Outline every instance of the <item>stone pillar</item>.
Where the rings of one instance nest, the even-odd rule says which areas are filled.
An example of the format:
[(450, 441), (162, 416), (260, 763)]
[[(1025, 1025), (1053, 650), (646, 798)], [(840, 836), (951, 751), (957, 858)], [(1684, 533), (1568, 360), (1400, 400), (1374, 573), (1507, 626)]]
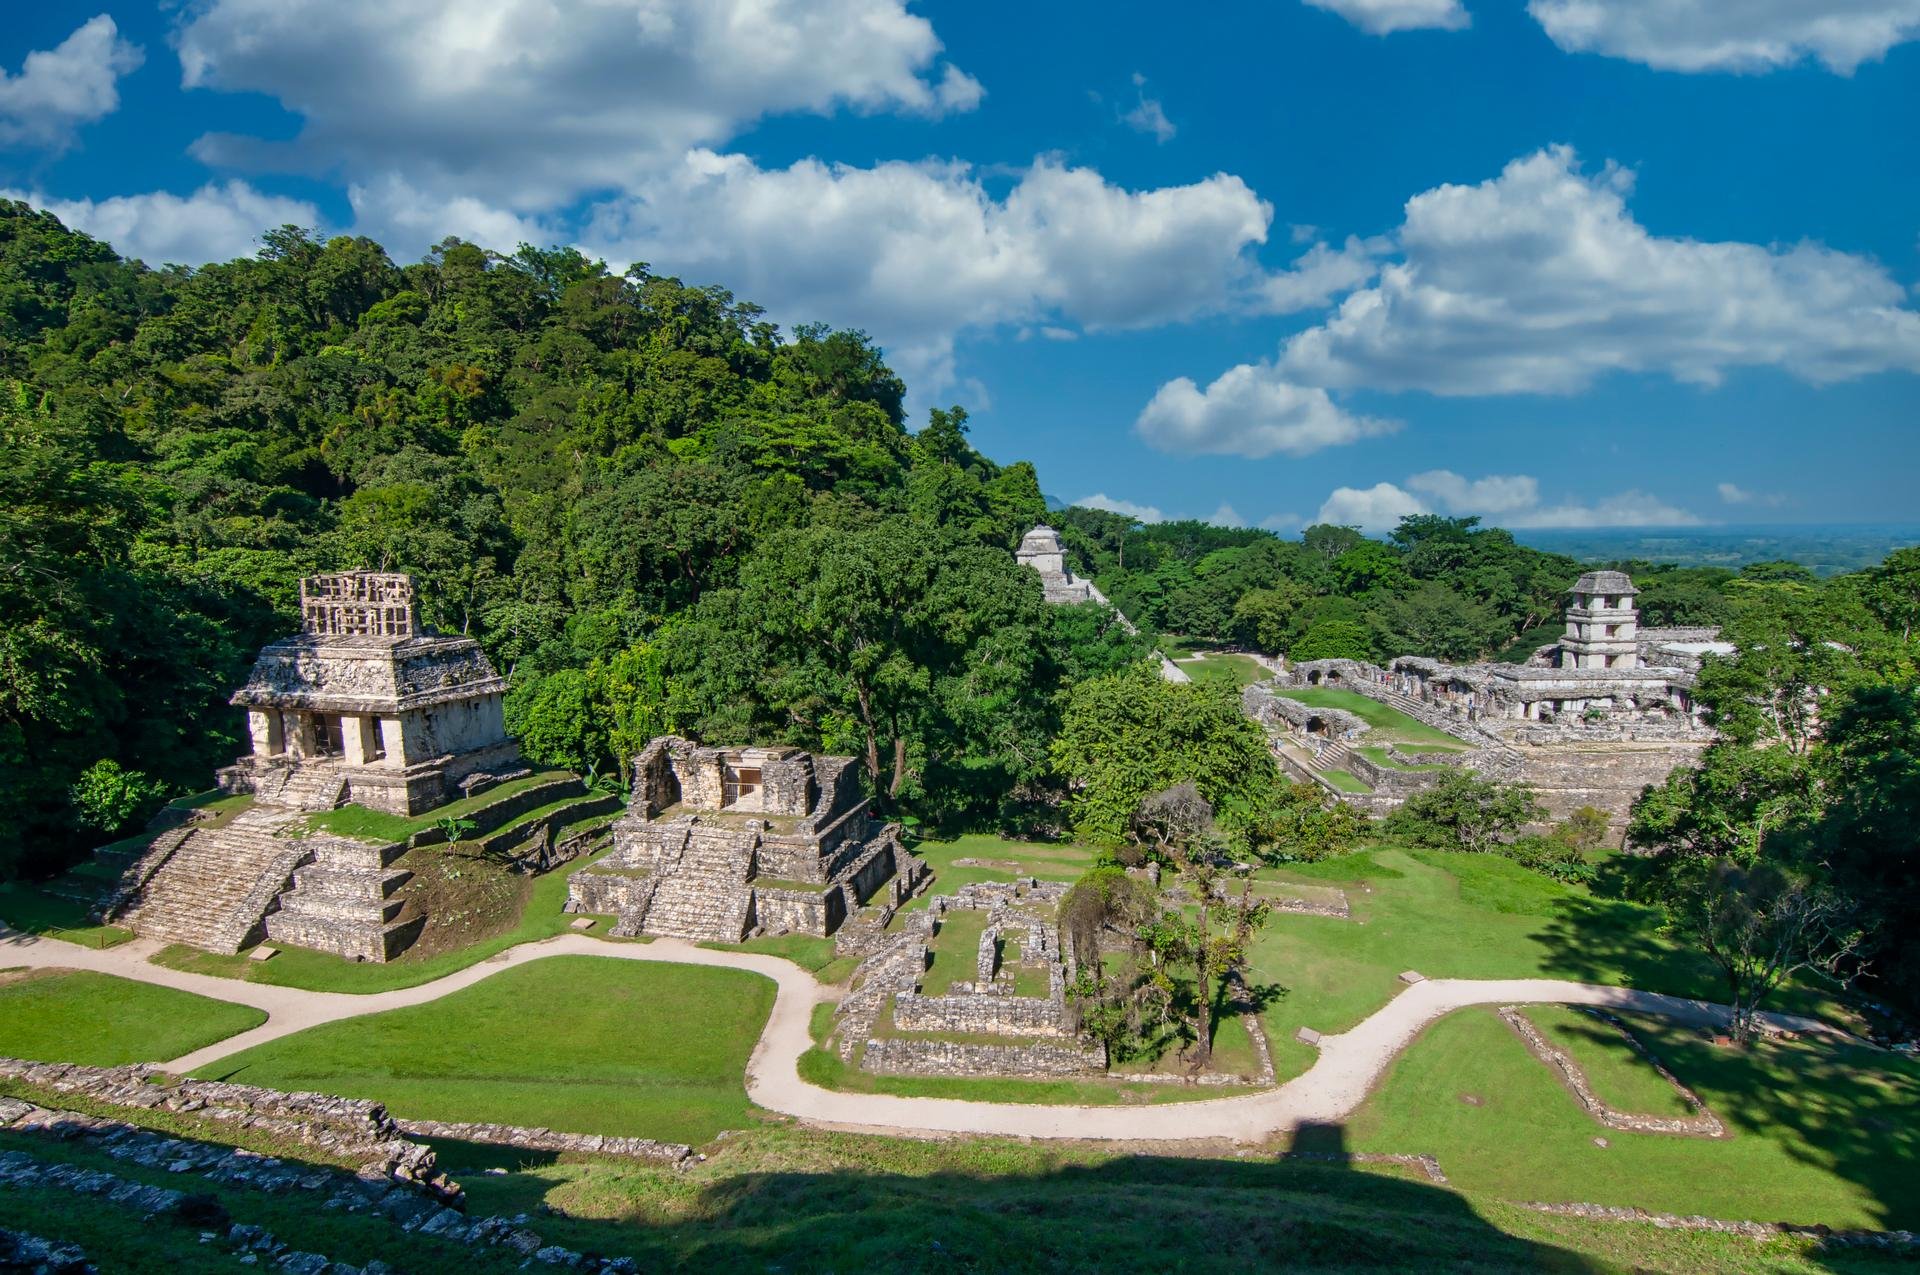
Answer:
[(289, 729), (290, 751), (298, 758), (311, 758), (317, 754), (314, 719), (312, 714), (301, 712), (291, 712), (286, 715)]
[(286, 746), (282, 715), (278, 710), (249, 709), (247, 714), (253, 754), (257, 757), (270, 757), (282, 754)]
[(383, 739), (386, 764), (396, 767), (404, 767), (416, 759), (408, 751), (406, 725), (408, 717), (417, 718), (417, 713), (398, 717), (383, 717), (377, 720)]
[(342, 758), (347, 765), (359, 767), (369, 764), (380, 750), (377, 719), (362, 715), (343, 715), (341, 719), (342, 743)]

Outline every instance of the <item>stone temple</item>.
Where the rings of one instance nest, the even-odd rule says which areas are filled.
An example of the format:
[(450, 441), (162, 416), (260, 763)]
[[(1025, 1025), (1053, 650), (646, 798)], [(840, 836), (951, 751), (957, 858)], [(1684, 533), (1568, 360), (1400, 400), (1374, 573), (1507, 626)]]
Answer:
[(230, 792), (251, 792), (264, 803), (323, 810), (348, 802), (399, 815), (417, 815), (463, 795), (463, 788), (518, 767), (518, 748), (505, 732), (501, 702), (507, 687), (474, 639), (426, 634), (417, 620), (412, 579), (400, 574), (354, 572), (317, 576), (301, 581), (303, 633), (264, 647), (247, 681), (230, 702), (246, 709), (253, 751), (220, 774), (222, 788)]
[(1293, 686), (1346, 689), (1386, 703), (1469, 744), (1471, 752), (1421, 752), (1390, 748), (1386, 763), (1357, 751), (1369, 729), (1358, 717), (1337, 709), (1311, 709), (1268, 688), (1250, 688), (1244, 699), (1255, 718), (1294, 734), (1301, 765), (1311, 779), (1335, 768), (1360, 781), (1370, 792), (1334, 785), (1342, 797), (1381, 813), (1429, 781), (1434, 764), (1464, 764), (1486, 775), (1530, 783), (1552, 814), (1562, 817), (1589, 804), (1606, 812), (1617, 829), (1644, 785), (1660, 782), (1676, 766), (1693, 765), (1714, 736), (1692, 694), (1704, 658), (1734, 652), (1713, 628), (1642, 628), (1635, 602), (1638, 591), (1624, 572), (1604, 570), (1584, 573), (1571, 588), (1562, 637), (1536, 650), (1525, 663), (1456, 665), (1416, 655), (1399, 656), (1384, 667), (1354, 660), (1304, 661), (1289, 668)]
[(901, 844), (898, 824), (875, 828), (854, 758), (812, 755), (796, 748), (707, 748), (675, 735), (655, 738), (636, 758), (629, 812), (613, 825), (614, 851), (570, 879), (569, 911), (616, 915), (615, 935), (650, 934), (702, 941), (736, 942), (755, 934), (832, 935), (858, 913), (869, 925), (881, 925), (929, 876), (926, 865)]

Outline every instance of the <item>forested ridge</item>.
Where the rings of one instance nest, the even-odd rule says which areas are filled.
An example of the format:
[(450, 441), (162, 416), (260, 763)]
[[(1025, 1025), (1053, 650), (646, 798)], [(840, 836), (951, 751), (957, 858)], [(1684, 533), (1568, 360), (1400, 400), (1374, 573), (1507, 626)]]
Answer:
[(862, 334), (806, 326), (786, 335), (732, 295), (634, 268), (620, 276), (568, 249), (499, 256), (451, 239), (404, 268), (366, 238), (320, 239), (290, 227), (266, 234), (259, 256), (195, 269), (152, 270), (20, 203), (0, 206), (0, 869), (45, 870), (114, 832), (158, 793), (200, 789), (240, 748), (238, 714), (224, 703), (261, 644), (296, 629), (298, 577), (318, 569), (385, 568), (415, 573), (429, 625), (477, 637), (512, 683), (509, 722), (535, 759), (607, 777), (650, 735), (669, 728), (719, 739), (775, 738), (863, 757), (889, 804), (934, 819), (992, 816), (1048, 784), (1045, 752), (1070, 681), (1137, 659), (1140, 647), (1094, 608), (1049, 609), (1009, 551), (1045, 511), (1031, 465), (995, 465), (967, 444), (964, 412), (936, 411), (915, 430), (903, 418), (903, 384)]

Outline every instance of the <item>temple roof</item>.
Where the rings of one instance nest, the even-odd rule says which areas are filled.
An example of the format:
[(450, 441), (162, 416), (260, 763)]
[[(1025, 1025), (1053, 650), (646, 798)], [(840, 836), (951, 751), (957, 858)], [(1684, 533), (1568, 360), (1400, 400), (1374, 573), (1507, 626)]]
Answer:
[(423, 635), (404, 638), (367, 636), (329, 637), (304, 634), (264, 646), (246, 682), (229, 700), (235, 706), (369, 714), (391, 714), (505, 692), (507, 685), (472, 638)]
[(1586, 573), (1580, 576), (1569, 592), (1579, 594), (1608, 594), (1633, 595), (1639, 592), (1628, 575), (1623, 572), (1611, 570), (1601, 570)]

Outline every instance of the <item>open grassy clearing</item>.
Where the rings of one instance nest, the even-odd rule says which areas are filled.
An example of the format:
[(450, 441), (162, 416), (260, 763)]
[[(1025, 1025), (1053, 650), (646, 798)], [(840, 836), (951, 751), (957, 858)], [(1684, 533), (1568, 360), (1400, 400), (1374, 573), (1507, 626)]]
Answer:
[[(1630, 986), (1674, 994), (1720, 998), (1723, 990), (1705, 959), (1657, 933), (1657, 916), (1648, 909), (1554, 881), (1498, 856), (1380, 848), (1324, 862), (1261, 870), (1263, 880), (1342, 884), (1352, 909), (1352, 919), (1276, 914), (1252, 946), (1253, 977), (1285, 989), (1264, 1015), (1281, 1080), (1300, 1073), (1315, 1060), (1316, 1052), (1292, 1039), (1300, 1025), (1327, 1033), (1348, 1030), (1402, 990), (1396, 975), (1411, 968), (1431, 977), (1486, 978), (1547, 977)], [(1832, 1011), (1831, 1001), (1814, 991), (1788, 989), (1778, 1006), (1806, 1012)]]
[[(1045, 880), (1072, 882), (1093, 865), (1095, 853), (1091, 848), (1069, 844), (1019, 842), (989, 834), (965, 834), (954, 838), (920, 840), (910, 848), (927, 862), (936, 874), (932, 885), (901, 908), (902, 915), (925, 907), (932, 894), (952, 894), (965, 885), (979, 882), (1010, 881), (1026, 875)], [(980, 861), (962, 865), (960, 859)], [(898, 915), (893, 924), (901, 924)]]
[(1465, 741), (1421, 722), (1396, 709), (1359, 693), (1342, 689), (1321, 687), (1279, 689), (1276, 693), (1312, 707), (1335, 708), (1351, 713), (1369, 724), (1376, 740), (1409, 744), (1428, 749), (1464, 749), (1470, 747)]
[(1628, 1113), (1664, 1117), (1689, 1117), (1695, 1112), (1647, 1060), (1641, 1056), (1613, 1025), (1570, 1006), (1528, 1006), (1519, 1011), (1552, 1043), (1567, 1053), (1582, 1068), (1596, 1096), (1611, 1109)]
[(558, 956), (509, 970), (429, 1004), (329, 1024), (277, 1040), (211, 1065), (197, 1075), (274, 1087), (379, 1099), (401, 1116), (460, 1121), (487, 1121), (698, 1143), (755, 1121), (744, 1088), (745, 1064), (773, 1003), (773, 982), (744, 971)]
[(1359, 794), (1371, 793), (1373, 788), (1348, 771), (1340, 768), (1330, 768), (1321, 772), (1328, 781), (1340, 791)]
[(1808, 1040), (1762, 1044), (1749, 1050), (1715, 1048), (1703, 1035), (1648, 1016), (1634, 1019), (1634, 1029), (1730, 1128), (1730, 1140), (1621, 1132), (1595, 1123), (1489, 1007), (1459, 1011), (1433, 1026), (1396, 1064), (1384, 1083), (1352, 1121), (1351, 1139), (1356, 1150), (1433, 1153), (1461, 1189), (1512, 1200), (1580, 1201), (1722, 1217), (1884, 1228), (1920, 1227), (1920, 1065), (1877, 1050)]
[(1177, 666), (1195, 682), (1204, 684), (1221, 683), (1242, 687), (1271, 678), (1273, 674), (1255, 660), (1243, 654), (1213, 651), (1202, 654), (1200, 658), (1181, 661)]
[(511, 887), (486, 919), (470, 918), (462, 922), (481, 937), (437, 950), (409, 950), (386, 964), (356, 963), (328, 953), (284, 946), (274, 958), (263, 962), (250, 960), (246, 954), (222, 956), (175, 944), (163, 949), (152, 958), (155, 963), (187, 971), (313, 990), (368, 993), (418, 985), (470, 966), (512, 946), (565, 932), (575, 917), (564, 913), (568, 877), (600, 856), (590, 856), (532, 879), (507, 873), (503, 865), (464, 854), (457, 847), (437, 846), (410, 851), (401, 861), (427, 859), (477, 874), (471, 886), (495, 876)]
[(88, 971), (42, 969), (0, 971), (0, 1055), (40, 1061), (68, 1062), (102, 1066), (173, 1059), (261, 1024), (267, 1017), (260, 1011), (183, 992)]

